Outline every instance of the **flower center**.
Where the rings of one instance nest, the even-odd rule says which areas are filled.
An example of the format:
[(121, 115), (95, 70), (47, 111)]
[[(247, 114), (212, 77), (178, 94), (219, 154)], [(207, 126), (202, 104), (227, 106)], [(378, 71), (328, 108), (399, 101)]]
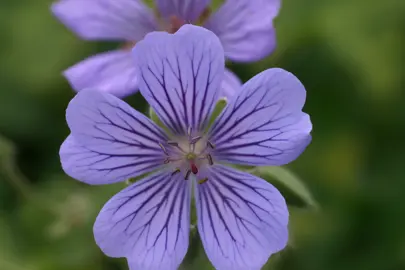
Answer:
[[(207, 19), (208, 19), (211, 14), (211, 10), (208, 6), (201, 14), (199, 18), (195, 21), (193, 22), (189, 22), (185, 20), (174, 15), (173, 15), (166, 19), (162, 17), (158, 10), (155, 9), (155, 16), (157, 21), (159, 25), (160, 30), (165, 31), (172, 34), (176, 33), (184, 24), (188, 23), (192, 23), (198, 25), (203, 25)], [(120, 48), (126, 51), (130, 51), (136, 44), (136, 41), (129, 41), (124, 43)]]
[(170, 16), (166, 19), (162, 17), (159, 11), (155, 10), (155, 15), (160, 25), (161, 30), (165, 31), (172, 34), (176, 33), (183, 25), (187, 23), (191, 23), (197, 25), (203, 25), (207, 19), (208, 19), (211, 14), (211, 10), (208, 6), (195, 21), (187, 21), (182, 18), (178, 17), (175, 15)]
[[(213, 165), (213, 159), (211, 153), (212, 149), (214, 149), (214, 145), (202, 136), (193, 136), (190, 130), (185, 137), (163, 143), (159, 143), (159, 145), (166, 157), (163, 163), (171, 166), (173, 170), (172, 175), (179, 173), (183, 174), (185, 180), (188, 180), (191, 174), (199, 176), (200, 168), (207, 165)], [(202, 183), (207, 181), (208, 179), (204, 177), (197, 182)]]
[(168, 23), (163, 23), (163, 30), (169, 33), (173, 34), (175, 33), (186, 23), (185, 20), (181, 19), (176, 16), (173, 15), (169, 17)]

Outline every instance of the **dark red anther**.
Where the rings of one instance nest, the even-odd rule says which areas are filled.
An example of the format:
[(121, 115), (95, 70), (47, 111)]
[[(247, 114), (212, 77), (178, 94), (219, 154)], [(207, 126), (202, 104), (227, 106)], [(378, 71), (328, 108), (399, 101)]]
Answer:
[(198, 173), (198, 169), (194, 162), (190, 162), (190, 164), (191, 170), (193, 174), (197, 174)]

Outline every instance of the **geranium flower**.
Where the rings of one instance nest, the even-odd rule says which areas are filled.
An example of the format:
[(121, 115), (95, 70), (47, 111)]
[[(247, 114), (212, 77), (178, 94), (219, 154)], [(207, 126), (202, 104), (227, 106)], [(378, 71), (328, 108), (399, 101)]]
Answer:
[[(247, 62), (259, 60), (271, 53), (275, 46), (275, 32), (273, 26), (273, 20), (278, 13), (281, 0), (228, 0), (212, 15), (209, 8), (210, 0), (155, 0), (156, 8), (155, 13), (139, 0), (60, 0), (52, 6), (52, 10), (56, 17), (70, 29), (82, 38), (88, 40), (108, 40), (123, 41), (123, 46), (117, 50), (103, 53), (90, 57), (66, 70), (64, 74), (74, 89), (78, 91), (88, 88), (92, 88), (122, 97), (135, 93), (138, 89), (139, 75), (136, 71), (135, 64), (131, 55), (131, 50), (134, 44), (142, 39), (147, 33), (158, 30), (174, 33), (185, 23), (201, 24), (218, 35), (225, 50), (225, 57), (237, 62)], [(221, 96), (229, 97), (240, 89), (240, 81), (231, 71), (226, 70), (223, 80)]]
[(246, 83), (241, 91), (233, 97), (211, 127), (206, 127), (218, 97), (224, 66), (224, 52), (218, 37), (206, 29), (186, 24), (174, 34), (159, 32), (149, 34), (136, 45), (133, 52), (140, 80), (140, 91), (167, 128), (166, 132), (145, 116), (114, 96), (100, 91), (83, 90), (69, 104), (66, 114), (71, 133), (61, 147), (60, 154), (63, 169), (72, 177), (89, 184), (111, 184), (148, 173), (146, 177), (123, 190), (109, 200), (101, 211), (94, 225), (95, 240), (104, 253), (112, 257), (126, 257), (131, 269), (177, 269), (186, 254), (189, 242), (191, 198), (194, 193), (198, 220), (197, 227), (208, 258), (217, 270), (260, 269), (272, 254), (278, 252), (286, 246), (288, 238), (288, 211), (286, 203), (279, 191), (266, 181), (255, 176), (228, 166), (234, 164), (261, 166), (286, 164), (298, 157), (311, 140), (310, 133), (312, 126), (308, 115), (302, 112), (306, 94), (304, 87), (294, 75), (281, 69), (269, 69), (259, 74)]

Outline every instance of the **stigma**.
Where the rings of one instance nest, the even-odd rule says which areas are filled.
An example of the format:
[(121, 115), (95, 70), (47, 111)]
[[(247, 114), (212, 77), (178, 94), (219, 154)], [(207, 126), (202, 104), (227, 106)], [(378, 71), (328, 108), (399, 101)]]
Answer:
[(195, 175), (198, 173), (198, 169), (197, 165), (193, 162), (190, 162), (190, 165), (192, 173)]

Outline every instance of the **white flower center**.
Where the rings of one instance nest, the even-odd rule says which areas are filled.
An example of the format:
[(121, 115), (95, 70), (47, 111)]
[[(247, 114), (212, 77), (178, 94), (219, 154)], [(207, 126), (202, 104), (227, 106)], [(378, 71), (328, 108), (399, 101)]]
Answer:
[[(195, 136), (191, 136), (190, 132), (187, 136), (163, 143), (159, 143), (159, 145), (166, 156), (164, 163), (168, 164), (172, 167), (173, 171), (172, 175), (179, 173), (183, 174), (185, 180), (188, 180), (191, 174), (198, 175), (201, 167), (208, 165), (213, 165), (213, 159), (211, 153), (212, 149), (214, 149), (214, 145), (204, 137), (199, 135)], [(203, 183), (209, 179), (203, 178), (199, 179), (199, 183)]]

